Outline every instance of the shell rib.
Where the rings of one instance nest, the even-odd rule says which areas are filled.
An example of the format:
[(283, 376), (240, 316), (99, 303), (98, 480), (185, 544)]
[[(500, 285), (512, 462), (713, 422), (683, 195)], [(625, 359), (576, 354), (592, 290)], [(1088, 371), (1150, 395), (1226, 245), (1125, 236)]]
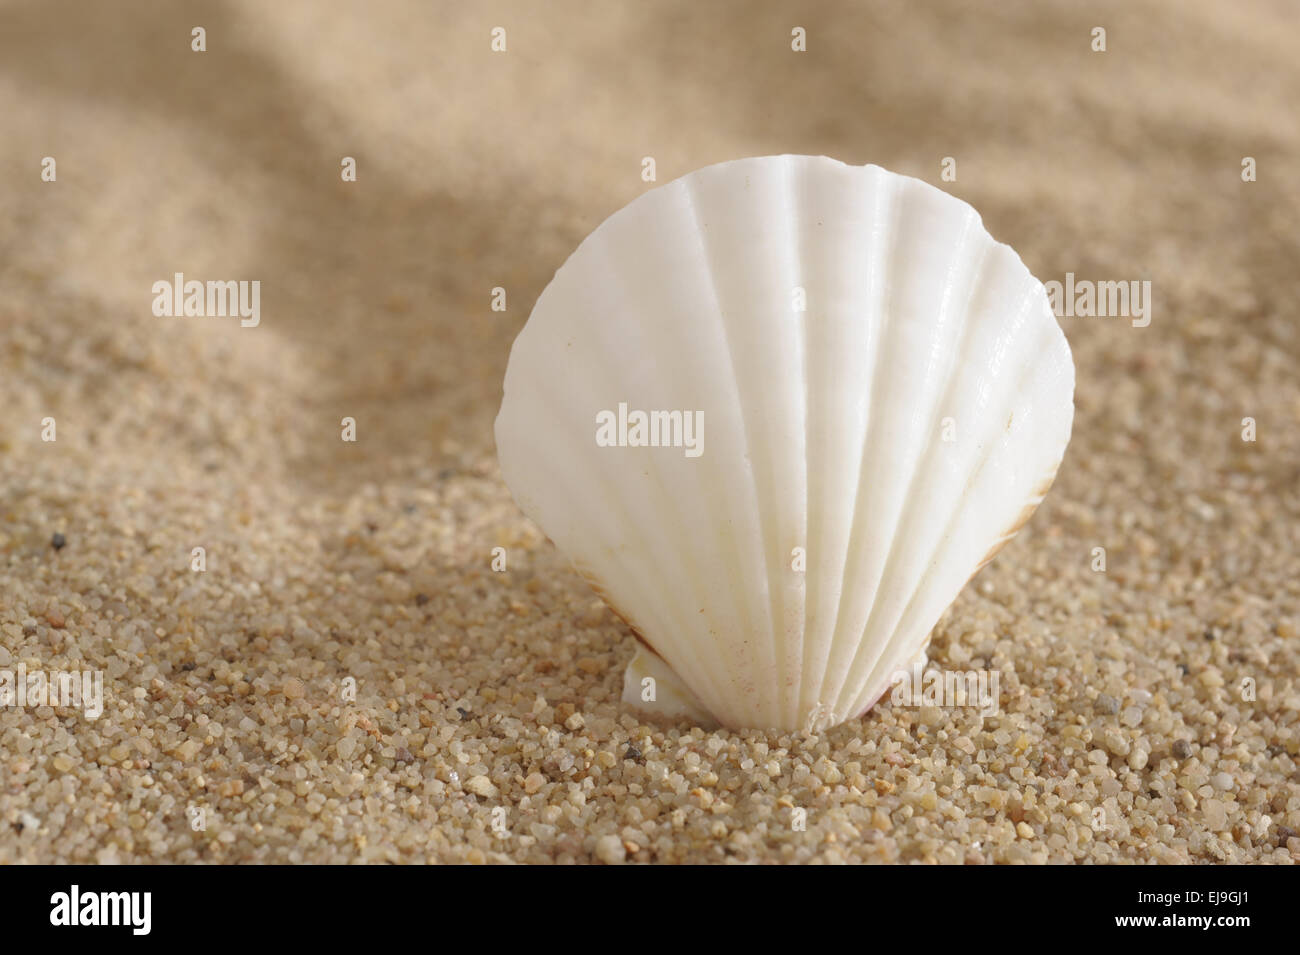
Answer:
[[(523, 511), (533, 518), (646, 644), (628, 671), (624, 700), (668, 714), (735, 727), (818, 728), (861, 715), (924, 647), (936, 621), (966, 583), (1028, 519), (1052, 482), (1071, 432), (1074, 368), (1043, 288), (1009, 247), (990, 238), (971, 206), (916, 179), (820, 157), (779, 156), (739, 160), (708, 167), (638, 197), (588, 236), (546, 287), (512, 349), (495, 433), (503, 475)], [(598, 415), (631, 410), (697, 412), (701, 454), (680, 446), (600, 446)], [(655, 700), (642, 699), (644, 678), (655, 680)]]

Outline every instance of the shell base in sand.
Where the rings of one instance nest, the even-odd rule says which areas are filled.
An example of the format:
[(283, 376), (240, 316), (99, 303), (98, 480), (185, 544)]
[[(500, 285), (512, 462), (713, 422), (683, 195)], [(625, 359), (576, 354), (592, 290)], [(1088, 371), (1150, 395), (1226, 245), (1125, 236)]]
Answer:
[[(659, 656), (638, 641), (635, 654), (625, 670), (622, 702), (631, 708), (649, 715), (680, 721), (684, 720), (706, 729), (717, 729), (721, 725), (685, 684)], [(842, 721), (824, 707), (815, 704), (806, 716), (802, 729), (808, 733), (818, 733)], [(908, 662), (908, 667), (926, 667), (928, 643)], [(860, 716), (869, 711), (890, 688), (892, 681), (876, 694)]]

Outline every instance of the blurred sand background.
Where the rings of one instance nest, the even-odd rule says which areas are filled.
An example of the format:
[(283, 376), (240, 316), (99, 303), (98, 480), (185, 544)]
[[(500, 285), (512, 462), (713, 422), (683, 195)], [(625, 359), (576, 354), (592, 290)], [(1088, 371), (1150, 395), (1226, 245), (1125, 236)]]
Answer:
[[(1298, 12), (1289, 2), (1022, 3), (639, 3), (215, 2), (189, 5), (8, 0), (0, 15), (0, 668), (105, 670), (104, 716), (51, 708), (0, 709), (0, 862), (521, 861), (1275, 861), (1300, 858), (1300, 563), (1296, 550), (1300, 446)], [(1155, 309), (1146, 329), (1119, 318), (1062, 318), (1078, 367), (1074, 437), (1045, 506), (940, 621), (930, 653), (941, 667), (1001, 669), (1004, 716), (981, 724), (974, 711), (879, 708), (815, 738), (652, 724), (618, 704), (633, 639), (514, 506), (496, 468), (492, 429), (510, 343), (548, 279), (590, 229), (642, 191), (641, 157), (655, 157), (659, 184), (714, 161), (777, 152), (819, 153), (919, 176), (971, 202), (1039, 278), (1150, 279)], [(261, 322), (152, 316), (152, 282), (175, 274), (262, 282)], [(491, 573), (490, 549), (508, 548), (509, 572)], [(357, 158), (358, 182), (340, 181), (341, 157)], [(190, 52), (191, 27), (207, 29), (207, 53)], [(957, 182), (939, 182), (942, 157), (958, 160)], [(1259, 182), (1241, 181), (1242, 156), (1256, 157)], [(359, 441), (340, 441), (341, 417), (356, 418)], [(492, 287), (508, 289), (508, 311), (490, 311)], [(807, 53), (790, 51), (792, 27), (807, 29)], [(1090, 50), (1092, 27), (1106, 27), (1108, 52)], [(192, 547), (206, 547), (207, 572), (190, 571)], [(494, 26), (507, 28), (507, 53), (489, 49)], [(40, 181), (43, 156), (57, 159), (57, 182)], [(57, 442), (41, 442), (43, 417), (57, 419)], [(1091, 570), (1092, 548), (1107, 548), (1107, 572)], [(1245, 416), (1257, 420), (1258, 441), (1241, 440)], [(807, 831), (793, 831), (792, 809), (807, 808)]]

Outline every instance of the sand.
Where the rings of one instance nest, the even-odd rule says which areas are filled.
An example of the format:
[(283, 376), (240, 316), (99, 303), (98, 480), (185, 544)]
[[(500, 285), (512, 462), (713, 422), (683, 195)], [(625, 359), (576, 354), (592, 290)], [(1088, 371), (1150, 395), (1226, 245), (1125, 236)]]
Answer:
[[(1300, 857), (1300, 563), (1296, 553), (1300, 444), (1297, 127), (1293, 13), (1285, 2), (1125, 4), (808, 4), (646, 2), (633, 4), (211, 3), (201, 10), (22, 0), (0, 11), (0, 671), (101, 670), (103, 715), (41, 704), (0, 708), (0, 862), (1291, 862)], [(789, 151), (874, 163), (928, 180), (971, 202), (1041, 279), (1150, 280), (1153, 308), (1145, 328), (1123, 317), (1061, 318), (1078, 367), (1074, 436), (1050, 496), (1022, 533), (968, 586), (934, 631), (931, 656), (944, 669), (997, 668), (1003, 711), (885, 705), (820, 735), (727, 732), (653, 721), (620, 705), (621, 675), (635, 640), (515, 507), (497, 469), (491, 428), (510, 344), (551, 274), (595, 224), (644, 190), (642, 157), (655, 157), (658, 183), (724, 158)], [(153, 282), (187, 278), (261, 282), (260, 321), (153, 315)], [(790, 50), (792, 27), (807, 29), (807, 53)], [(492, 27), (507, 28), (507, 52), (491, 51)], [(206, 28), (206, 53), (189, 49), (195, 25)], [(1090, 49), (1096, 25), (1107, 28), (1107, 52)], [(943, 157), (956, 159), (957, 181), (940, 180)], [(1257, 182), (1242, 181), (1243, 156), (1256, 159)], [(346, 156), (357, 160), (357, 182), (339, 177)], [(496, 546), (509, 554), (504, 574), (489, 565)], [(491, 310), (493, 288), (507, 289), (506, 311)]]

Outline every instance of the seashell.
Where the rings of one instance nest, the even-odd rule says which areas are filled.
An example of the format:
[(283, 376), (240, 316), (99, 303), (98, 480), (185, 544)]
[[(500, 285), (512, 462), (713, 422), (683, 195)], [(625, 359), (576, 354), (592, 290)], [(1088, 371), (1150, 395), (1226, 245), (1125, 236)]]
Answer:
[(965, 584), (1025, 524), (1053, 480), (1069, 438), (1073, 414), (1074, 363), (1043, 288), (1011, 248), (992, 239), (972, 206), (928, 184), (872, 166), (853, 167), (824, 157), (778, 156), (738, 160), (704, 168), (635, 199), (589, 234), (544, 290), (512, 348), (495, 432), (503, 475), (517, 502), (636, 633), (642, 645), (626, 672), (624, 700), (661, 713), (733, 727), (817, 730), (865, 713), (912, 661), (923, 661), (929, 633)]

